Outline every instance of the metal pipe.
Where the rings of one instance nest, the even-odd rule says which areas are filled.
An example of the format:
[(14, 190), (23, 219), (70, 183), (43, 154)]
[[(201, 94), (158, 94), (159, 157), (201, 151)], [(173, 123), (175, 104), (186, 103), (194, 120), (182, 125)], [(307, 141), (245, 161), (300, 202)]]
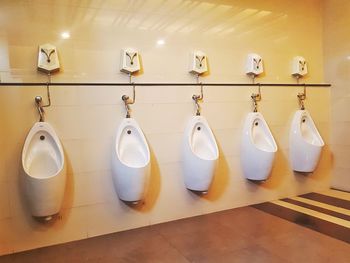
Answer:
[(251, 97), (253, 102), (253, 112), (257, 112), (259, 110), (257, 109), (258, 105), (257, 103), (259, 100), (260, 102), (262, 98), (261, 91), (261, 85), (260, 83), (256, 84), (258, 85), (258, 93), (252, 93)]
[(199, 99), (200, 101), (200, 97), (197, 95), (193, 95), (192, 98), (194, 100), (196, 107), (196, 116), (200, 116), (201, 114), (201, 108), (198, 102)]
[(36, 106), (40, 117), (39, 118), (39, 122), (43, 122), (45, 121), (44, 114), (45, 114), (42, 104), (42, 97), (40, 96), (36, 96), (35, 99)]
[[(126, 118), (130, 118), (132, 116), (130, 115), (131, 109), (129, 105), (132, 104), (134, 104), (136, 100), (136, 98), (135, 85), (133, 85), (133, 98), (134, 99), (130, 100), (129, 96), (125, 95), (122, 96), (122, 100), (124, 101), (125, 107), (127, 114), (126, 113)], [(132, 82), (131, 84), (133, 84)]]
[[(331, 87), (331, 84), (325, 83), (295, 84), (297, 83), (263, 83), (259, 84), (251, 83), (111, 83), (107, 82), (105, 83), (101, 82), (97, 83), (89, 82), (77, 82), (71, 83), (63, 82), (59, 83), (50, 83), (50, 86), (202, 86), (200, 85), (207, 86), (220, 86), (224, 87), (226, 86), (237, 87), (242, 86), (240, 87), (251, 86), (258, 86), (265, 87), (263, 86), (278, 87), (301, 87), (305, 86), (310, 87)], [(0, 82), (0, 86), (47, 86), (47, 82), (42, 83), (42, 82), (11, 82)]]
[(300, 108), (301, 110), (305, 110), (305, 107), (304, 102), (306, 99), (306, 86), (304, 83), (304, 88), (303, 93), (298, 93), (297, 96), (299, 102)]
[(46, 84), (47, 91), (48, 103), (44, 105), (43, 106), (43, 101), (41, 96), (37, 96), (35, 97), (35, 101), (40, 118), (39, 120), (40, 122), (44, 122), (45, 120), (45, 114), (44, 107), (50, 107), (51, 105), (50, 87), (51, 78), (51, 74), (49, 72), (48, 75), (48, 80)]
[[(201, 108), (199, 104), (199, 101), (202, 101), (204, 97), (203, 92), (203, 85), (202, 83), (198, 83), (200, 84), (200, 89), (201, 87), (200, 92), (201, 92), (200, 95), (193, 95), (192, 98), (194, 101), (196, 105), (196, 116), (200, 116), (201, 114)], [(200, 75), (197, 75), (197, 82), (198, 80), (198, 76)]]

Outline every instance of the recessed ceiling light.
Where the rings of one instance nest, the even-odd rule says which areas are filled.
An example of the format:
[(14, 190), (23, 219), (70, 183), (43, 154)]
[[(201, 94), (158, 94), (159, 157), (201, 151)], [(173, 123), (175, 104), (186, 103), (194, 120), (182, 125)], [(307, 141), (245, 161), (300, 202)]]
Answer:
[(160, 46), (165, 44), (165, 40), (164, 39), (160, 39), (158, 40), (157, 41), (157, 45)]
[(69, 39), (70, 37), (70, 33), (67, 31), (61, 33), (61, 38), (64, 39)]

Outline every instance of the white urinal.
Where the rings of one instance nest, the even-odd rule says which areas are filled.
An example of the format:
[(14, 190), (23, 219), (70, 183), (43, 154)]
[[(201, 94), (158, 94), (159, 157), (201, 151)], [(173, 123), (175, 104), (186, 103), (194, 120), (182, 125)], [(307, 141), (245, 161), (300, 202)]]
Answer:
[(290, 154), (292, 169), (299, 172), (313, 172), (315, 169), (319, 160), (322, 148), (324, 146), (324, 142), (317, 129), (308, 111), (306, 110), (299, 110), (295, 112), (293, 120), (291, 125), (289, 141), (290, 147)]
[(245, 177), (250, 180), (259, 181), (263, 181), (267, 179), (271, 171), (277, 147), (276, 143), (262, 114), (258, 112), (252, 112), (247, 115), (245, 120), (242, 139), (241, 144), (241, 163)]
[(194, 191), (207, 192), (209, 188), (213, 178), (219, 153), (216, 141), (212, 132), (205, 118), (201, 116), (193, 116), (190, 120), (185, 131), (184, 138), (183, 156), (184, 168), (184, 179), (186, 188)]
[(22, 153), (22, 164), (24, 172), (24, 186), (25, 192), (30, 208), (32, 215), (36, 217), (44, 217), (51, 220), (51, 216), (58, 213), (62, 204), (65, 189), (66, 175), (65, 163), (63, 150), (60, 142), (53, 128), (46, 122), (36, 122), (27, 136)]
[(144, 135), (141, 129), (135, 120), (131, 118), (125, 118), (118, 127), (115, 144), (113, 148), (113, 155), (112, 164), (113, 178), (118, 196), (123, 201), (136, 203), (142, 199), (146, 190), (148, 178), (150, 171), (150, 151)]

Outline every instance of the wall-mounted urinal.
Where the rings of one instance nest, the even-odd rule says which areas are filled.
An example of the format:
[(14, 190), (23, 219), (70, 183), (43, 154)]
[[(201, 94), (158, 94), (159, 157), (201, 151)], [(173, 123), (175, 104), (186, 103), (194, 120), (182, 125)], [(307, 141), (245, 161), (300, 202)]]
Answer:
[(290, 151), (290, 158), (292, 169), (299, 172), (313, 172), (316, 167), (320, 157), (322, 148), (324, 146), (324, 142), (317, 129), (308, 111), (306, 110), (297, 110), (294, 115), (291, 126), (289, 139)]
[(128, 202), (137, 203), (143, 199), (147, 186), (148, 178), (150, 171), (150, 151), (147, 142), (143, 133), (137, 122), (131, 118), (125, 118), (118, 127), (115, 144), (113, 148), (112, 170), (114, 182), (118, 196), (122, 200)]
[(258, 112), (252, 112), (247, 115), (244, 123), (242, 140), (241, 143), (241, 163), (245, 177), (250, 180), (259, 181), (263, 181), (267, 179), (271, 171), (276, 151), (277, 151), (277, 146), (272, 134), (262, 114)]
[(219, 155), (217, 144), (213, 134), (205, 118), (201, 116), (193, 116), (190, 120), (186, 128), (184, 136), (183, 156), (184, 170), (184, 179), (186, 188), (190, 190), (206, 193), (211, 185)]
[(51, 219), (53, 215), (57, 214), (59, 211), (63, 200), (66, 180), (66, 174), (64, 154), (61, 144), (53, 128), (46, 122), (41, 121), (34, 124), (27, 136), (24, 145), (22, 153), (22, 164), (24, 172), (24, 186), (26, 197), (28, 201), (32, 215), (36, 217), (43, 217), (47, 220)]
[(190, 118), (184, 133), (183, 152), (183, 160), (184, 182), (187, 189), (205, 194), (207, 193), (213, 179), (219, 156), (219, 152), (215, 138), (205, 118), (201, 116), (201, 108), (198, 102), (203, 100), (203, 85), (201, 85), (201, 95), (193, 95), (192, 98), (196, 106), (196, 115)]

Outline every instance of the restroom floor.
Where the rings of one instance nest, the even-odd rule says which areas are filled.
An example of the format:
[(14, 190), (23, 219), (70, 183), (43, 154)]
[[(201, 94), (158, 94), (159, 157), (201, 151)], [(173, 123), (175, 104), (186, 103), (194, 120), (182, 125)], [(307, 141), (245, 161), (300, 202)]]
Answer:
[[(33, 250), (0, 257), (0, 263), (14, 262), (18, 263), (65, 262), (99, 262), (103, 263), (114, 262), (240, 262), (336, 262), (350, 262), (350, 247), (349, 242), (341, 241), (345, 238), (323, 234), (321, 228), (327, 228), (330, 233), (334, 225), (343, 227), (343, 237), (350, 239), (350, 229), (347, 224), (350, 210), (343, 207), (350, 205), (350, 194), (332, 190), (328, 193), (311, 193), (293, 201), (286, 199), (278, 201), (264, 203), (256, 206), (239, 208), (191, 218), (136, 229)], [(331, 217), (321, 217), (319, 213), (329, 215), (332, 205), (338, 205)], [(312, 220), (316, 218), (317, 223), (321, 220), (329, 222), (325, 224), (314, 224)], [(338, 214), (341, 218), (339, 222), (333, 220)], [(307, 210), (301, 210), (297, 207), (308, 206)], [(303, 198), (310, 200), (302, 204)], [(313, 205), (315, 214), (310, 213)], [(301, 220), (306, 214), (307, 219)], [(294, 218), (286, 215), (293, 214)], [(294, 210), (292, 214), (289, 210)]]

